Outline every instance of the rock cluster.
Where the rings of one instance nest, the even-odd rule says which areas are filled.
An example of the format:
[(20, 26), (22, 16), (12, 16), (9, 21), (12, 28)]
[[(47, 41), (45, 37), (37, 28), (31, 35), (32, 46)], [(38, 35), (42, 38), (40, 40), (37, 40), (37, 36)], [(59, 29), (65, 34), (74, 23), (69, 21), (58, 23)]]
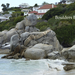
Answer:
[(63, 63), (63, 65), (66, 65), (62, 68), (66, 71), (70, 71), (69, 70), (75, 69), (75, 63), (69, 62), (67, 63)]
[(36, 23), (37, 23), (37, 19), (35, 15), (31, 14), (33, 15), (28, 16), (23, 20), (22, 21), (17, 23), (15, 27), (15, 28), (8, 30), (10, 31), (5, 30), (1, 32), (0, 33), (0, 48), (2, 45), (3, 44), (7, 42), (10, 42), (11, 36), (15, 34), (20, 34), (24, 32), (31, 32), (35, 31), (33, 32), (40, 31), (40, 30), (35, 27)]
[[(10, 42), (11, 48), (10, 46), (11, 53), (3, 57), (4, 58), (9, 58), (7, 59), (13, 58), (17, 59), (23, 57), (30, 59), (37, 59), (46, 58), (50, 58), (57, 59), (60, 55), (62, 48), (62, 47), (59, 42), (57, 38), (56, 39), (56, 35), (54, 31), (50, 29), (45, 30), (47, 31), (40, 32), (40, 30), (35, 27), (37, 18), (36, 17), (35, 15), (32, 15), (28, 16), (23, 20), (20, 22), (16, 24), (15, 28), (11, 29), (10, 31), (4, 32), (5, 31), (1, 32), (0, 37), (0, 43), (4, 43), (2, 42), (5, 41), (6, 38), (6, 42), (8, 42), (10, 38)], [(5, 39), (3, 39), (3, 41), (1, 41), (2, 35)], [(5, 34), (6, 37), (7, 35), (7, 38), (4, 37), (4, 34)], [(3, 34), (1, 33), (5, 33)]]
[(75, 62), (75, 45), (72, 46), (72, 47), (62, 50), (62, 56), (69, 61), (74, 62)]

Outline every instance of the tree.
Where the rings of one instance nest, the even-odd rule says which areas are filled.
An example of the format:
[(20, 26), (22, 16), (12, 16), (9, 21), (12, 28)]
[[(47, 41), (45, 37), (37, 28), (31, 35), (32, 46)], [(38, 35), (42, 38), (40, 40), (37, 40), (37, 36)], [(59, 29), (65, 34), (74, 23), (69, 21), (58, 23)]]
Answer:
[(71, 2), (75, 2), (75, 0), (67, 0), (65, 1)]
[(35, 4), (34, 7), (38, 7), (38, 4)]
[(7, 6), (4, 4), (0, 5), (4, 8)]
[(64, 14), (66, 10), (64, 10), (61, 6), (60, 8), (59, 7), (51, 9), (44, 14), (42, 18), (43, 19), (47, 20), (57, 15), (59, 16), (60, 14)]
[(10, 4), (8, 2), (5, 6), (5, 4), (0, 5), (3, 7), (2, 9), (4, 12), (8, 10), (6, 9), (8, 9)]
[(7, 3), (6, 6), (8, 9), (10, 4), (8, 3)]
[(45, 5), (50, 3), (44, 2), (43, 1), (42, 5)]
[(4, 12), (7, 11), (6, 5), (4, 4), (0, 5), (3, 7), (2, 9)]

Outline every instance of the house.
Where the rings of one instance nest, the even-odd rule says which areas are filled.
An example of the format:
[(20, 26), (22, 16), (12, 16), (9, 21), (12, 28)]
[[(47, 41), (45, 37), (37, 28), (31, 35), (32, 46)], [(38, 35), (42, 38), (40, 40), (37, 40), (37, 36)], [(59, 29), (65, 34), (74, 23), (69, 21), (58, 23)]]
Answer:
[(27, 15), (28, 15), (28, 13), (32, 10), (30, 9), (22, 9), (21, 12), (24, 12), (24, 16)]
[(0, 22), (2, 22), (8, 20), (9, 20), (9, 19), (11, 16), (11, 14), (3, 14), (5, 15), (1, 15), (0, 18)]
[(70, 4), (74, 2), (66, 1), (66, 4)]
[(12, 10), (8, 11), (10, 15), (11, 14), (16, 11), (10, 11)]
[(38, 11), (39, 8), (43, 6), (41, 5), (37, 5), (39, 6), (34, 6), (33, 9), (33, 11)]
[(45, 5), (44, 5), (41, 7), (36, 10), (38, 11), (32, 11), (27, 14), (29, 15), (34, 14), (38, 17), (36, 18), (42, 18), (43, 15), (49, 10), (58, 6), (54, 5), (55, 4), (47, 4)]
[(35, 11), (32, 11), (28, 13), (28, 15), (35, 14), (35, 15), (39, 12)]
[(18, 6), (21, 8), (28, 8), (29, 6), (29, 4), (27, 3), (23, 3)]
[(69, 4), (74, 3), (67, 0), (59, 0), (61, 1), (57, 4)]
[(0, 22), (2, 22), (8, 20), (10, 19), (3, 16), (0, 16)]
[(5, 14), (4, 13), (3, 17), (9, 18), (13, 16), (10, 14)]
[(37, 18), (42, 18), (43, 15), (49, 10), (58, 6), (54, 5), (55, 4), (47, 4), (43, 6), (38, 9), (38, 13), (36, 14)]
[(66, 4), (66, 0), (60, 0), (59, 4)]

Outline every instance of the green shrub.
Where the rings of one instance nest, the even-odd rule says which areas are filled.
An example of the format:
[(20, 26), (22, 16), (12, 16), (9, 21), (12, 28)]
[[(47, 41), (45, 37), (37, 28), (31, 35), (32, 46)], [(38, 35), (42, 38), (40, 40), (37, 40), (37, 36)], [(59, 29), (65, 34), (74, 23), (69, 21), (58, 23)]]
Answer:
[(42, 31), (46, 30), (49, 26), (48, 26), (47, 22), (41, 22), (37, 23), (36, 27)]
[(64, 8), (60, 8), (59, 7), (51, 9), (47, 12), (47, 14), (46, 12), (42, 18), (43, 19), (47, 20), (57, 15), (65, 14), (63, 13), (65, 12)]
[(60, 42), (64, 47), (68, 46), (72, 46), (72, 42), (74, 41), (75, 37), (75, 25), (69, 25), (67, 26), (63, 26), (60, 28), (58, 28), (54, 30), (56, 33), (57, 37)]
[(16, 23), (19, 22), (25, 18), (22, 16), (18, 16), (20, 17), (12, 18), (10, 20), (6, 21), (0, 23), (0, 31), (6, 30), (10, 30), (8, 29), (15, 27)]
[(9, 11), (20, 11), (22, 10), (18, 7), (12, 7), (7, 10)]
[(16, 24), (16, 23), (21, 21), (25, 18), (22, 16), (18, 16), (20, 17), (16, 17), (14, 20), (14, 24)]
[(24, 13), (19, 11), (15, 12), (13, 12), (12, 17), (24, 16)]

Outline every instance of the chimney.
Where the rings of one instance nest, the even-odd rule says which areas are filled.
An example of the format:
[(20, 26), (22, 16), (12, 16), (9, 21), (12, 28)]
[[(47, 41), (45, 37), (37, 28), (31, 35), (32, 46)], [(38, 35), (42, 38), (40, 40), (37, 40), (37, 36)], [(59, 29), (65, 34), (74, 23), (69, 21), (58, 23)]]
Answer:
[(52, 4), (52, 8), (54, 8), (54, 4)]

